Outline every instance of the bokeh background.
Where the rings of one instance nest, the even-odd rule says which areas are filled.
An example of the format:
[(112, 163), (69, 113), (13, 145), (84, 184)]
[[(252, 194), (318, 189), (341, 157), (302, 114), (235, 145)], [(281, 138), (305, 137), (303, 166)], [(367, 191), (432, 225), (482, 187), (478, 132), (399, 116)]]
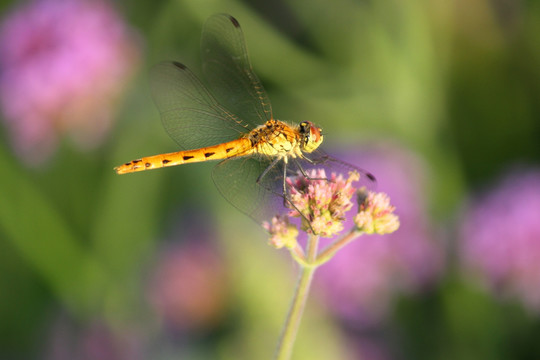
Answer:
[(292, 294), (297, 269), (286, 253), (269, 247), (265, 231), (224, 201), (212, 184), (210, 163), (122, 176), (114, 174), (112, 167), (137, 157), (176, 150), (175, 143), (166, 135), (149, 93), (148, 74), (152, 65), (164, 60), (179, 60), (200, 74), (199, 42), (202, 23), (213, 13), (226, 12), (236, 17), (243, 27), (254, 68), (269, 93), (277, 119), (294, 121), (311, 120), (325, 129), (325, 150), (371, 171), (378, 179), (378, 190), (389, 193), (401, 219), (401, 229), (392, 235), (359, 238), (318, 271), (293, 358), (298, 359), (540, 359), (540, 6), (540, 2), (520, 0), (309, 0), (250, 1), (230, 0), (91, 1), (69, 0), (0, 1), (0, 359), (270, 359)]

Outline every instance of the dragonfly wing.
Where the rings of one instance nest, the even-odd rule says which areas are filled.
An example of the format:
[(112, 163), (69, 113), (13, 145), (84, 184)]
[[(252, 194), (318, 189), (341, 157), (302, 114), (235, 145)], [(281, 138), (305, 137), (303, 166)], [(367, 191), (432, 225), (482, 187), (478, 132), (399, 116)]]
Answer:
[(154, 100), (160, 112), (163, 124), (168, 134), (185, 150), (209, 146), (236, 139), (242, 134), (249, 131), (248, 125), (232, 113), (228, 111), (220, 104), (216, 100), (195, 75), (185, 65), (175, 62), (167, 62), (156, 65), (151, 71), (151, 89)]
[[(283, 188), (284, 182), (283, 161), (278, 161), (274, 166), (271, 159), (260, 159), (252, 157), (243, 157), (224, 160), (215, 166), (212, 174), (215, 185), (223, 196), (238, 209), (251, 217), (260, 224), (264, 220), (269, 221), (275, 215), (287, 215), (291, 210), (285, 206), (284, 192)], [(290, 160), (287, 166), (286, 177), (302, 176), (302, 172), (310, 176), (313, 170), (324, 170), (327, 178), (331, 178), (333, 173), (347, 178), (352, 171), (360, 173), (360, 180), (354, 185), (358, 188), (364, 186), (371, 190), (376, 184), (374, 176), (368, 172), (353, 165), (332, 157), (322, 152), (311, 153), (312, 157), (308, 160), (299, 158)], [(260, 178), (263, 172), (265, 177)]]
[(304, 161), (301, 163), (309, 169), (324, 169), (328, 174), (333, 173), (346, 175), (350, 172), (357, 172), (360, 176), (360, 182), (359, 186), (365, 186), (369, 189), (375, 188), (377, 182), (375, 176), (368, 171), (355, 165), (329, 155), (319, 148), (308, 156), (310, 162)]
[(221, 103), (228, 109), (239, 116), (253, 127), (260, 125), (272, 118), (271, 103), (259, 79), (253, 71), (248, 55), (243, 34), (238, 21), (228, 14), (218, 14), (209, 18), (204, 25), (202, 34), (201, 47), (203, 66), (203, 72), (212, 92)]
[[(274, 215), (282, 213), (286, 211), (284, 206), (282, 186), (283, 182), (283, 162), (280, 162), (271, 168), (271, 161), (266, 159), (259, 159), (251, 157), (244, 157), (240, 158), (233, 158), (225, 160), (215, 166), (212, 175), (215, 185), (223, 196), (233, 205), (241, 211), (249, 216), (259, 223), (265, 220), (269, 221)], [(268, 168), (270, 168), (263, 178), (259, 180), (259, 176)]]

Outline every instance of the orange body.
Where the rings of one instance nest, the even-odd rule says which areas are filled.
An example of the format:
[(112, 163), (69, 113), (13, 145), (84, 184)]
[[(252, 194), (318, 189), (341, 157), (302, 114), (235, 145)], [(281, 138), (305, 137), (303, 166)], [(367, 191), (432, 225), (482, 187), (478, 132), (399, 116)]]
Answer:
[[(257, 154), (270, 157), (279, 157), (286, 161), (290, 157), (301, 157), (303, 151), (311, 152), (306, 147), (306, 143), (302, 142), (303, 136), (299, 129), (277, 120), (270, 120), (238, 139), (228, 142), (198, 149), (188, 150), (140, 158), (114, 168), (118, 174), (122, 174), (159, 168), (184, 164), (223, 159)], [(323, 139), (319, 129), (315, 127), (310, 123), (304, 122), (309, 125), (312, 137), (309, 143), (315, 143), (317, 147)]]
[(190, 163), (201, 162), (211, 160), (215, 160), (224, 159), (229, 157), (242, 156), (246, 155), (253, 151), (249, 139), (245, 138), (241, 138), (230, 142), (216, 145), (199, 149), (189, 150), (163, 154), (140, 158), (114, 168), (118, 174), (122, 174), (153, 169)]

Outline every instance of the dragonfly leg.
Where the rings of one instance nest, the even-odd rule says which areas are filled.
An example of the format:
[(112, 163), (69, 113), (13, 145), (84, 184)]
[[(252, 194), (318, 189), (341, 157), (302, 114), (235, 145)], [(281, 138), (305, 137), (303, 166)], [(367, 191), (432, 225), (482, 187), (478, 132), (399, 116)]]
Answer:
[[(282, 188), (283, 202), (283, 206), (286, 206), (288, 200), (287, 199), (287, 190), (286, 186), (287, 170), (287, 162), (284, 162), (283, 171)], [(291, 205), (292, 205), (294, 206), (295, 205), (291, 203)]]
[(282, 184), (283, 196), (286, 197), (287, 195), (286, 183), (287, 171), (287, 162), (284, 162), (283, 171), (283, 180)]
[[(328, 181), (328, 178), (315, 178), (311, 177), (307, 174), (305, 170), (298, 161), (297, 159), (293, 159), (293, 160), (295, 164), (298, 168), (302, 175), (308, 180), (323, 180)], [(317, 164), (317, 162), (312, 161), (312, 160), (305, 157), (302, 158), (307, 161), (311, 164)]]
[[(283, 197), (284, 203), (282, 204), (286, 207), (288, 203), (290, 207), (297, 211), (300, 215), (306, 222), (310, 228), (313, 234), (316, 234), (312, 226), (309, 218), (291, 201), (287, 195), (286, 183), (287, 171), (287, 162), (284, 162), (283, 177)], [(293, 160), (296, 165), (304, 177), (309, 180), (313, 180), (308, 177), (305, 171), (297, 160), (293, 158)]]
[(283, 160), (277, 157), (270, 163), (270, 164), (258, 177), (256, 181), (257, 184), (260, 184), (261, 180), (267, 175), (269, 171), (277, 165), (279, 161)]
[(269, 172), (273, 168), (280, 162), (278, 161), (283, 161), (282, 189), (281, 195), (274, 190), (270, 188), (265, 189), (273, 193), (282, 197), (283, 199), (283, 206), (286, 207), (288, 203), (297, 210), (299, 210), (296, 207), (288, 198), (286, 183), (287, 173), (287, 162), (281, 158), (277, 157), (272, 161), (269, 165), (257, 178), (256, 183), (260, 185), (263, 179)]
[(318, 159), (314, 160), (315, 159), (311, 159), (303, 154), (302, 155), (302, 159), (313, 165), (321, 164), (325, 162), (328, 158), (328, 156), (327, 155), (323, 156)]
[(306, 179), (310, 180), (310, 178), (305, 171), (299, 162), (294, 158), (293, 159), (293, 160), (295, 164), (301, 173)]
[[(281, 193), (271, 188), (263, 186), (266, 190), (274, 194), (283, 198), (283, 206), (288, 207), (297, 211), (310, 227), (312, 232), (315, 233), (311, 225), (309, 220), (306, 216), (290, 199), (288, 195), (287, 188), (286, 177), (287, 179), (287, 172), (291, 170), (288, 167), (288, 162), (280, 158), (275, 158), (269, 165), (257, 178), (256, 183), (262, 186), (262, 181), (265, 176), (267, 176), (271, 169), (275, 167), (279, 162), (279, 161), (283, 161), (282, 188)], [(303, 169), (301, 171), (305, 177), (309, 179), (309, 178)], [(295, 164), (301, 169), (301, 168), (295, 160)]]

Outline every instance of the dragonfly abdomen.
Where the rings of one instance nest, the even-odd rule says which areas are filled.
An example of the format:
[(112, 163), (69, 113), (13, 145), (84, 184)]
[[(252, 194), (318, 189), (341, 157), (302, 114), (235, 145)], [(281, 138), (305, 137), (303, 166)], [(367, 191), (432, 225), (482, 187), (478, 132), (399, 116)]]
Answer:
[(249, 155), (253, 150), (250, 140), (246, 138), (241, 138), (233, 141), (213, 146), (196, 149), (163, 154), (140, 158), (114, 168), (118, 174), (122, 174), (160, 168), (185, 164), (190, 163), (194, 163), (240, 156)]

